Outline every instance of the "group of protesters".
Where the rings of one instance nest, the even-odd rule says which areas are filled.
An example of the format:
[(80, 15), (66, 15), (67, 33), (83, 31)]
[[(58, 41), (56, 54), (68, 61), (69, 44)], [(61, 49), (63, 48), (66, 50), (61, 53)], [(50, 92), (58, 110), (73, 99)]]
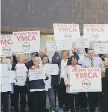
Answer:
[[(12, 57), (1, 57), (0, 60), (0, 65), (7, 64), (8, 66), (7, 70), (11, 71), (15, 71), (16, 73), (16, 79), (15, 77), (16, 82), (11, 84), (11, 91), (3, 92), (1, 92), (1, 100), (2, 108), (1, 108), (3, 112), (9, 112), (9, 98), (10, 96), (11, 106), (11, 111), (16, 112), (26, 112), (26, 108), (28, 105), (29, 112), (81, 112), (96, 112), (94, 111), (101, 112), (108, 112), (108, 60), (106, 62), (106, 58), (107, 60), (108, 58), (108, 54), (103, 54), (95, 55), (94, 50), (90, 48), (86, 49), (85, 47), (85, 56), (83, 60), (81, 60), (78, 53), (76, 49), (72, 49), (72, 53), (70, 57), (69, 52), (70, 51), (63, 50), (60, 54), (57, 50), (54, 54), (51, 61), (50, 61), (48, 56), (46, 52), (39, 52), (32, 53), (32, 59), (27, 62), (27, 56), (24, 54), (16, 54), (18, 55), (13, 54)], [(101, 68), (102, 86), (102, 92), (85, 92), (67, 93), (66, 88), (70, 86), (70, 80), (69, 82), (70, 75), (71, 75), (69, 71), (72, 69), (83, 68), (95, 68), (93, 67), (97, 67)], [(59, 69), (59, 73), (54, 75), (47, 74), (44, 69), (46, 64), (49, 64), (47, 63), (56, 64), (57, 64)], [(38, 75), (42, 75), (43, 72), (45, 76), (46, 77), (39, 79), (30, 80), (29, 73), (35, 71), (34, 73), (38, 73)], [(23, 79), (17, 78), (18, 73), (19, 75), (19, 70), (24, 75)], [(48, 110), (46, 102), (47, 97), (47, 95), (49, 100), (50, 107)]]

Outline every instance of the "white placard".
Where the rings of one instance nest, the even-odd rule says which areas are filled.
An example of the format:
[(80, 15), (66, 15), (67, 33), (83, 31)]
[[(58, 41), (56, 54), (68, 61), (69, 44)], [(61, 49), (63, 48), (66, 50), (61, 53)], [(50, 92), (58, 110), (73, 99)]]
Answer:
[(99, 41), (104, 42), (108, 42), (108, 24), (84, 24), (84, 38), (89, 38), (91, 42), (92, 41), (96, 41), (94, 42)]
[(15, 85), (20, 86), (24, 86), (27, 78), (27, 75), (23, 73), (19, 73), (17, 74), (16, 75), (16, 81)]
[(12, 85), (10, 84), (5, 84), (7, 83), (3, 84), (0, 84), (0, 92), (5, 92), (12, 91)]
[(46, 79), (46, 77), (45, 73), (43, 69), (38, 69), (36, 70), (29, 70), (29, 79), (30, 81), (35, 80)]
[(13, 35), (1, 35), (0, 40), (0, 56), (11, 56), (12, 54), (12, 46), (13, 42), (12, 39)]
[(70, 72), (71, 76), (70, 74), (70, 85), (71, 85), (69, 89), (68, 87), (68, 92), (73, 93), (71, 92), (76, 92), (74, 93), (79, 92), (100, 92), (102, 91), (101, 80), (101, 69), (99, 68), (79, 68), (76, 70), (72, 70), (71, 68)]
[(51, 75), (58, 75), (59, 73), (59, 68), (57, 64), (46, 64), (45, 67), (46, 74)]
[(80, 38), (80, 36), (79, 25), (77, 24), (53, 24), (54, 32), (54, 36), (55, 40), (72, 40), (72, 42), (75, 42), (76, 40), (76, 38)]
[(94, 43), (94, 48), (95, 54), (107, 54), (108, 52), (108, 43)]
[(76, 41), (76, 48), (89, 48), (90, 44), (89, 46), (89, 39), (87, 38), (77, 38)]
[(47, 51), (54, 51), (59, 50), (57, 51), (64, 50), (68, 50), (72, 49), (72, 40), (60, 40), (62, 41), (58, 40), (56, 41), (47, 41), (46, 44)]
[(72, 49), (72, 41), (70, 40), (60, 40), (62, 41), (59, 40), (57, 41), (56, 42), (57, 50), (68, 50)]
[(57, 50), (56, 42), (54, 41), (46, 41), (46, 45), (47, 51), (53, 51)]
[(13, 32), (13, 36), (12, 40), (13, 38), (12, 52), (15, 53), (26, 53), (39, 52), (40, 48), (40, 31), (24, 31), (22, 32)]

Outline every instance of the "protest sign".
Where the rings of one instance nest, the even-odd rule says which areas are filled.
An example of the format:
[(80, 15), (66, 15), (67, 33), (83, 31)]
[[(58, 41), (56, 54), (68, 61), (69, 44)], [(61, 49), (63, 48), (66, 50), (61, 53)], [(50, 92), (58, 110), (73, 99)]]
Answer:
[(54, 32), (54, 36), (55, 40), (72, 40), (70, 41), (75, 42), (76, 38), (80, 38), (80, 36), (79, 25), (77, 24), (53, 24)]
[(72, 49), (72, 41), (70, 40), (60, 40), (62, 41), (58, 40), (56, 41), (47, 41), (46, 44), (47, 51), (53, 51), (60, 50), (58, 51), (63, 50), (68, 50)]
[(76, 41), (76, 48), (89, 48), (89, 39), (87, 38), (77, 38)]
[(108, 24), (84, 24), (84, 38), (89, 38), (91, 42), (92, 41), (96, 42), (99, 41), (104, 42), (108, 42)]
[(30, 81), (35, 80), (46, 79), (45, 73), (43, 69), (39, 69), (41, 70), (29, 70), (29, 79)]
[(22, 32), (13, 32), (13, 36), (12, 40), (13, 38), (12, 52), (15, 53), (26, 53), (39, 52), (40, 48), (40, 31), (24, 31)]
[(0, 56), (11, 56), (12, 54), (12, 43), (13, 45), (12, 37), (14, 36), (10, 35), (1, 35), (0, 42)]
[(47, 51), (53, 51), (57, 50), (56, 42), (54, 41), (46, 41), (46, 45)]
[(59, 40), (57, 41), (56, 42), (57, 50), (68, 50), (72, 49), (72, 41), (70, 40), (60, 40), (62, 41)]
[(8, 64), (0, 64), (0, 72), (1, 70), (0, 79), (0, 84), (4, 84), (15, 83), (16, 82), (15, 77), (15, 71), (9, 71), (8, 68)]
[(45, 73), (49, 75), (58, 75), (59, 73), (59, 68), (57, 64), (46, 64), (45, 67)]
[(68, 92), (72, 93), (73, 92), (98, 92), (102, 91), (101, 82), (101, 69), (99, 68), (79, 68), (75, 70), (71, 69), (73, 70), (70, 70), (70, 75), (71, 73), (70, 78), (70, 88), (68, 88)]
[(108, 43), (94, 43), (94, 48), (95, 54), (107, 54), (108, 52)]
[(5, 84), (0, 84), (0, 92), (5, 92), (12, 91), (12, 86), (13, 85), (9, 84), (3, 83)]

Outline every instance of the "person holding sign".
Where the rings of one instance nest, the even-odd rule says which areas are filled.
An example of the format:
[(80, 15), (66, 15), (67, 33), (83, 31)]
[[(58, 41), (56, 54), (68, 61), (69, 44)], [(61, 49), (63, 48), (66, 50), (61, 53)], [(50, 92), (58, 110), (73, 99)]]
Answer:
[[(23, 54), (19, 54), (17, 57), (18, 63), (14, 65), (14, 66), (16, 73), (16, 82), (14, 88), (14, 110), (15, 112), (19, 112), (18, 104), (19, 100), (19, 98), (20, 98), (20, 102), (21, 112), (25, 112), (26, 102), (26, 86), (27, 72), (28, 71), (24, 63), (25, 63), (26, 59), (26, 56)], [(20, 97), (19, 96), (20, 93)]]
[(43, 55), (42, 59), (43, 65), (45, 69), (45, 73), (47, 74), (47, 79), (44, 80), (45, 84), (46, 91), (45, 100), (46, 103), (46, 97), (48, 92), (48, 94), (50, 105), (50, 112), (55, 112), (56, 108), (55, 107), (55, 93), (53, 88), (51, 84), (52, 78), (51, 74), (48, 74), (47, 71), (46, 65), (47, 66), (49, 62), (49, 60), (47, 55)]
[(79, 99), (78, 101), (79, 97), (78, 99), (78, 93), (70, 93), (69, 89), (70, 87), (71, 86), (72, 86), (70, 82), (70, 75), (75, 75), (70, 73), (73, 73), (69, 71), (72, 71), (73, 69), (73, 71), (77, 69), (77, 68), (81, 68), (81, 66), (77, 64), (78, 62), (77, 58), (74, 56), (73, 55), (69, 61), (69, 64), (66, 69), (66, 73), (64, 79), (66, 87), (66, 91), (68, 100), (69, 107), (71, 111), (72, 112), (74, 112), (74, 100), (75, 102), (76, 112), (79, 112)]
[[(87, 52), (88, 56), (86, 59), (84, 59), (82, 66), (85, 68), (92, 68), (96, 67), (101, 68), (102, 79), (104, 77), (105, 69), (104, 65), (100, 57), (96, 57), (93, 49), (90, 48), (90, 50), (89, 48)], [(90, 112), (95, 112), (96, 108), (97, 110), (98, 108), (97, 109), (99, 101), (100, 93), (98, 92), (88, 92), (88, 100), (89, 104)]]
[(9, 71), (11, 71), (11, 64), (8, 63), (8, 61), (10, 61), (5, 58), (0, 58), (0, 67), (1, 71), (0, 69), (1, 73), (0, 75), (1, 75), (0, 85), (1, 99), (1, 106), (3, 106), (3, 112), (8, 112), (8, 108), (9, 98), (9, 92), (12, 92), (13, 91), (12, 84), (14, 82), (11, 82), (15, 79), (11, 80), (8, 79), (10, 79), (9, 76), (9, 74), (10, 76)]
[(45, 112), (45, 85), (44, 80), (46, 79), (46, 75), (45, 74), (43, 65), (41, 63), (41, 58), (39, 57), (34, 57), (33, 60), (34, 65), (29, 69), (29, 73), (28, 75), (29, 79), (29, 83), (30, 95), (32, 102), (32, 112)]

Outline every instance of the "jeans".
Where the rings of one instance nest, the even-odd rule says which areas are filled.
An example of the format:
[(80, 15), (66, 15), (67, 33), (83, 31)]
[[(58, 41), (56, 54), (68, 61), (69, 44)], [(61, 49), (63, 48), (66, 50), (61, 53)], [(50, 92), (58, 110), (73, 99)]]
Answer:
[(55, 93), (53, 88), (49, 88), (51, 89), (48, 89), (48, 94), (50, 105), (50, 109), (51, 111), (55, 111), (56, 110), (55, 101)]

